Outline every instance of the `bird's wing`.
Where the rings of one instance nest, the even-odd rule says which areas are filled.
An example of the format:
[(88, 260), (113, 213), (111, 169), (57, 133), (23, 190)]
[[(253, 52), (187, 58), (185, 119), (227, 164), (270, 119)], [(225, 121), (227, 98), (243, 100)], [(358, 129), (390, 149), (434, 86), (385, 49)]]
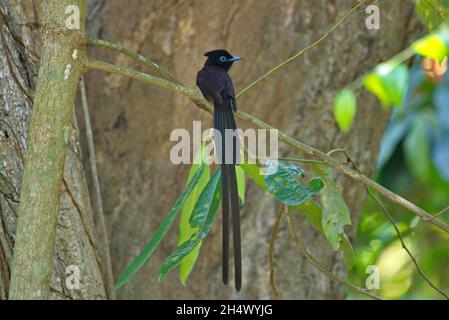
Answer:
[(203, 68), (198, 72), (197, 79), (197, 85), (200, 89), (204, 97), (208, 100), (219, 106), (223, 104), (223, 94), (225, 87), (225, 82), (220, 81), (219, 73), (213, 72), (207, 68)]
[(226, 75), (226, 82), (225, 80), (226, 86), (225, 90), (228, 100), (229, 98), (231, 108), (235, 113), (237, 110), (237, 105), (235, 96), (235, 92), (233, 84), (231, 77), (227, 74)]

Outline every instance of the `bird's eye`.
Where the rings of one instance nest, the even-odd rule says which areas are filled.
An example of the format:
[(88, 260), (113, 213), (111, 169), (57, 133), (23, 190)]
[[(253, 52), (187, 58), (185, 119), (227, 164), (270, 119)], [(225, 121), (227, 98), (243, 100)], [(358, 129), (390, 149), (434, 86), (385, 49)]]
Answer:
[(221, 62), (226, 62), (227, 60), (228, 59), (224, 56), (221, 56), (220, 59)]

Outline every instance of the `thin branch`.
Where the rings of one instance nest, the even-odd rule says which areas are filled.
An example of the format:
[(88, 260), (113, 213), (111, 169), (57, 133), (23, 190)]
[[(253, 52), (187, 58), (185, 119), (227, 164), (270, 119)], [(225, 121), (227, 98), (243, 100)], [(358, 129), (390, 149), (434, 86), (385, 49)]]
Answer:
[[(416, 53), (413, 47), (410, 47), (402, 51), (387, 61), (392, 69), (416, 55)], [(361, 88), (364, 84), (364, 79), (366, 75), (367, 74), (364, 74), (352, 82), (348, 85), (345, 87), (353, 91), (355, 91)], [(368, 72), (372, 72), (372, 69), (371, 71)]]
[(147, 66), (156, 71), (159, 75), (168, 80), (174, 83), (181, 84), (168, 70), (162, 67), (153, 61), (120, 45), (118, 44), (112, 43), (105, 40), (95, 39), (87, 39), (87, 44), (106, 48), (111, 49), (124, 54), (133, 59)]
[(84, 78), (82, 76), (80, 83), (80, 87), (85, 126), (86, 128), (86, 135), (89, 154), (89, 161), (95, 195), (96, 203), (96, 221), (98, 224), (98, 231), (99, 240), (103, 257), (102, 261), (103, 273), (105, 279), (107, 295), (109, 299), (115, 299), (115, 296), (112, 290), (114, 284), (113, 280), (112, 267), (109, 245), (103, 207), (100, 187), (97, 170), (95, 150), (91, 122), (90, 123), (89, 109)]
[(339, 283), (362, 294), (366, 295), (374, 299), (378, 300), (382, 300), (384, 299), (372, 293), (367, 290), (352, 284), (340, 278), (335, 274), (328, 270), (323, 266), (306, 250), (297, 233), (294, 227), (290, 217), (288, 214), (286, 214), (290, 235), (297, 248), (299, 249), (309, 263), (313, 265), (319, 270), (330, 278)]
[[(440, 220), (430, 219), (431, 215), (411, 202), (396, 194), (362, 174), (355, 171), (319, 150), (312, 147), (289, 136), (285, 133), (256, 118), (251, 115), (239, 110), (236, 114), (237, 117), (259, 128), (270, 130), (277, 130), (279, 139), (293, 148), (304, 153), (308, 156), (319, 160), (332, 167), (353, 180), (358, 181), (375, 190), (390, 201), (399, 205), (412, 212), (424, 220), (449, 233), (449, 226)], [(213, 107), (202, 97), (198, 91), (180, 84), (176, 84), (166, 80), (127, 68), (117, 66), (91, 58), (87, 57), (84, 62), (87, 68), (126, 76), (146, 83), (164, 88), (170, 91), (180, 93), (192, 99), (197, 106), (210, 113), (213, 113)]]
[(434, 289), (445, 298), (449, 300), (449, 296), (443, 291), (434, 284), (424, 273), (421, 269), (416, 259), (412, 253), (406, 245), (402, 235), (400, 231), (394, 221), (394, 220), (380, 199), (378, 199), (374, 193), (368, 188), (366, 188), (371, 197), (375, 200), (378, 205), (382, 210), (392, 225), (401, 243), (402, 247), (407, 253), (415, 266), (416, 270), (421, 276), (428, 284), (428, 285)]
[[(330, 29), (316, 41), (281, 63), (250, 84), (238, 93), (237, 98), (243, 95), (248, 91), (273, 73), (283, 68), (312, 49), (318, 46), (322, 42), (358, 10), (365, 2), (361, 1), (348, 12)], [(118, 44), (112, 43), (105, 40), (95, 39), (87, 39), (87, 44), (111, 49), (124, 54), (131, 58), (148, 66), (160, 74), (164, 78), (176, 84), (183, 84), (173, 76), (170, 72), (153, 61)]]
[(304, 159), (289, 157), (277, 157), (279, 158), (262, 157), (258, 156), (257, 158), (263, 160), (277, 160), (289, 162), (294, 162), (306, 164), (324, 164), (324, 162), (316, 160), (310, 159)]
[(426, 221), (435, 219), (436, 218), (440, 216), (449, 211), (449, 206), (447, 207), (434, 215), (429, 218), (425, 219)]
[(273, 299), (279, 299), (279, 292), (278, 292), (275, 280), (275, 271), (273, 254), (276, 238), (279, 228), (281, 219), (283, 215), (284, 207), (285, 206), (281, 206), (276, 216), (276, 219), (272, 229), (272, 233), (271, 238), (269, 245), (269, 258), (270, 278), (270, 282), (272, 290), (272, 293)]
[(109, 63), (98, 60), (93, 58), (87, 57), (85, 59), (85, 63), (88, 68), (120, 75), (135, 79), (152, 85), (155, 85), (173, 92), (181, 93), (186, 96), (196, 101), (203, 101), (209, 108), (203, 108), (204, 110), (212, 112), (213, 110), (212, 106), (200, 95), (199, 91), (193, 89), (183, 85), (175, 83), (171, 81), (160, 78), (144, 73), (135, 70), (131, 68), (120, 67)]
[[(365, 187), (368, 193), (373, 199), (381, 209), (392, 225), (401, 243), (402, 247), (407, 253), (412, 261), (417, 271), (421, 276), (428, 284), (428, 285), (434, 289), (440, 294), (449, 300), (449, 296), (434, 284), (424, 273), (421, 269), (416, 259), (405, 243), (404, 239), (402, 235), (393, 218), (381, 200), (367, 187)], [(344, 149), (337, 149), (332, 151), (328, 154), (339, 152), (344, 153), (347, 158), (353, 165), (356, 170), (361, 173), (361, 170), (348, 152)]]
[(364, 1), (361, 1), (348, 12), (344, 15), (342, 19), (340, 20), (330, 29), (316, 41), (308, 46), (289, 58), (273, 68), (256, 80), (251, 83), (238, 93), (237, 98), (241, 97), (243, 95), (248, 91), (261, 82), (273, 73), (283, 68), (298, 58), (306, 53), (310, 50), (316, 47), (330, 35), (334, 31), (340, 26), (358, 10), (364, 3)]

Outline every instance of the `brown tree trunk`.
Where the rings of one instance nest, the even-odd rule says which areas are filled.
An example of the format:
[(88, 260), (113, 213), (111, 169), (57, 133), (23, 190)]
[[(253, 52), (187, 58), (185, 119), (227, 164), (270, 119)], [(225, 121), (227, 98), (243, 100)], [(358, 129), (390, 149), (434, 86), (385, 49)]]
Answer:
[[(355, 5), (357, 1), (313, 0), (278, 0), (274, 1), (202, 0), (177, 1), (173, 0), (133, 1), (112, 0), (105, 2), (92, 31), (95, 36), (118, 43), (153, 59), (169, 69), (184, 83), (193, 86), (196, 73), (204, 62), (203, 52), (217, 48), (225, 48), (245, 59), (231, 71), (236, 89), (240, 89), (270, 68), (317, 39)], [(102, 185), (115, 277), (119, 275), (141, 249), (182, 190), (188, 167), (175, 166), (169, 162), (170, 132), (176, 128), (191, 129), (193, 120), (203, 120), (203, 128), (211, 127), (211, 117), (195, 108), (186, 98), (115, 75), (89, 73), (88, 84), (90, 102), (92, 106), (100, 174)], [(324, 151), (336, 148), (347, 148), (368, 175), (373, 175), (381, 136), (389, 115), (381, 109), (376, 98), (365, 92), (360, 92), (358, 117), (350, 134), (340, 134), (332, 115), (332, 103), (336, 92), (362, 74), (407, 46), (417, 32), (412, 3), (407, 0), (393, 1), (377, 1), (381, 11), (381, 29), (369, 31), (365, 26), (366, 16), (362, 9), (322, 44), (251, 91), (239, 101), (240, 109), (253, 114), (293, 136)], [(182, 286), (175, 272), (158, 285), (157, 274), (162, 261), (176, 245), (178, 229), (174, 227), (150, 261), (119, 293), (120, 298), (249, 298), (271, 298), (268, 269), (268, 244), (277, 206), (272, 198), (250, 183), (247, 192), (247, 204), (242, 210), (244, 285), (241, 295), (221, 285), (221, 232), (218, 223), (203, 246), (198, 263), (186, 286)], [(306, 262), (289, 239), (286, 226), (282, 225), (275, 253), (277, 281), (282, 298), (313, 299), (344, 298), (344, 290)], [(344, 276), (345, 268), (338, 255), (333, 253), (323, 237), (300, 218), (300, 234), (311, 253), (327, 267)], [(354, 233), (365, 194), (363, 187), (339, 177), (352, 213)], [(133, 64), (126, 58), (96, 48), (92, 54), (122, 66)], [(281, 146), (282, 155), (290, 154), (288, 148)]]
[[(10, 274), (17, 222), (17, 216), (25, 150), (34, 93), (37, 70), (39, 64), (41, 21), (43, 14), (41, 1), (12, 0), (1, 0), (0, 5), (1, 14), (0, 19), (0, 82), (0, 154), (1, 158), (0, 175), (0, 299), (7, 298), (10, 285)], [(81, 160), (77, 123), (74, 119), (70, 133), (64, 172), (62, 192), (58, 214), (58, 225), (56, 237), (56, 247), (54, 259), (50, 299), (105, 299), (105, 290), (98, 257), (90, 201)], [(79, 268), (80, 287), (78, 289), (66, 285), (67, 278), (72, 275), (74, 268)], [(39, 293), (28, 293), (37, 297)]]

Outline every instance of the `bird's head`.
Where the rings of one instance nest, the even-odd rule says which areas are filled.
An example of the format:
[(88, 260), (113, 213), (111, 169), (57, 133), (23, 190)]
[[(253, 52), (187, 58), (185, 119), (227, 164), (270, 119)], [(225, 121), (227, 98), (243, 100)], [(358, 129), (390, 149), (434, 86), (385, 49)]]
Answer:
[(227, 51), (222, 49), (218, 49), (218, 50), (209, 51), (204, 54), (207, 58), (206, 65), (213, 65), (221, 67), (227, 71), (230, 69), (234, 62), (242, 60), (241, 59), (241, 58), (237, 56), (233, 56)]

